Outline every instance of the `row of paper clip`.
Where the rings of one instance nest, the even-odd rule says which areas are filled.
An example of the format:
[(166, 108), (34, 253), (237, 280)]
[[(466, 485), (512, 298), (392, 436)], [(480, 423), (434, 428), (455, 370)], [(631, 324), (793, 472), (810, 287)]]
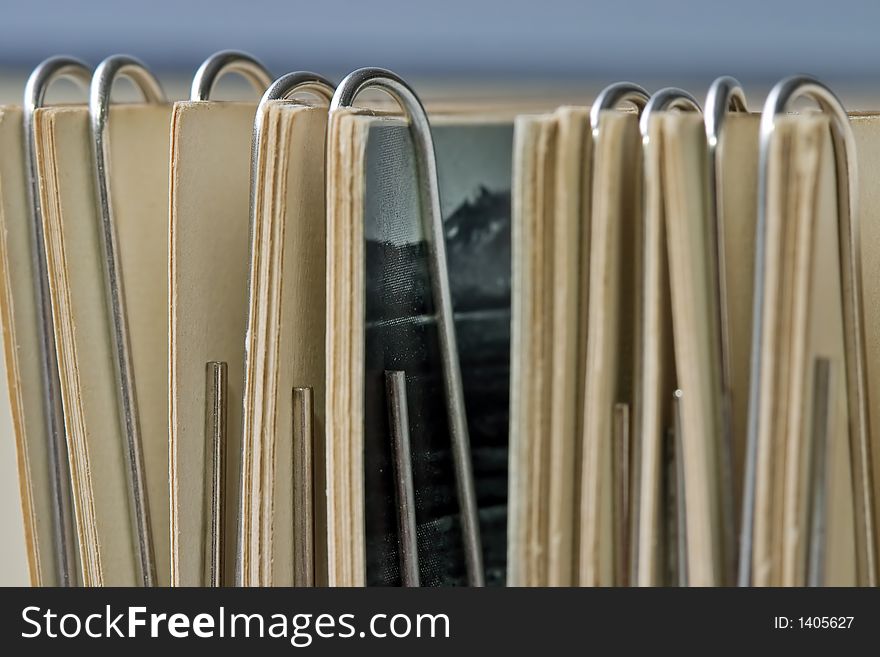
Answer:
[[(745, 94), (737, 79), (724, 75), (709, 86), (704, 111), (692, 94), (677, 88), (665, 88), (651, 94), (633, 83), (617, 83), (603, 89), (590, 109), (590, 121), (595, 141), (599, 134), (599, 113), (629, 102), (639, 114), (639, 127), (644, 151), (650, 148), (649, 129), (652, 113), (662, 111), (703, 112), (707, 144), (712, 253), (715, 262), (713, 286), (718, 296), (717, 347), (720, 351), (722, 426), (719, 442), (724, 552), (727, 557), (722, 581), (748, 587), (752, 582), (752, 567), (759, 442), (758, 410), (766, 356), (762, 346), (769, 330), (763, 293), (768, 254), (766, 249), (768, 204), (767, 183), (770, 144), (778, 118), (793, 109), (798, 100), (812, 100), (829, 119), (836, 165), (838, 229), (841, 243), (840, 276), (843, 293), (846, 381), (851, 394), (849, 432), (856, 516), (857, 580), (869, 585), (877, 584), (871, 449), (868, 422), (867, 372), (859, 254), (858, 230), (854, 226), (858, 219), (855, 142), (845, 107), (828, 87), (812, 77), (800, 75), (783, 79), (772, 88), (762, 109), (759, 133), (759, 168), (755, 254), (755, 293), (752, 332), (745, 475), (740, 523), (734, 517), (733, 447), (732, 442), (730, 336), (724, 301), (725, 287), (719, 186), (722, 135), (726, 117), (732, 112), (748, 112)], [(822, 540), (811, 548), (809, 581), (815, 585), (821, 583)], [(643, 336), (646, 358), (658, 358), (661, 350), (657, 336)], [(687, 582), (685, 544), (679, 540), (677, 557), (680, 582)], [(646, 294), (641, 311), (658, 317), (660, 298)], [(673, 395), (676, 424), (680, 424), (680, 390)], [(817, 379), (827, 368), (827, 360), (817, 359)], [(824, 463), (819, 463), (817, 473), (825, 472)], [(812, 509), (824, 518), (825, 509)], [(824, 451), (817, 448), (821, 460), (825, 458)]]
[[(142, 585), (151, 586), (156, 582), (154, 548), (151, 535), (135, 381), (130, 350), (124, 290), (111, 191), (108, 184), (108, 122), (111, 90), (118, 79), (128, 78), (149, 104), (167, 102), (159, 81), (138, 59), (118, 54), (105, 59), (92, 73), (85, 63), (70, 57), (51, 57), (36, 68), (26, 84), (24, 122), (33, 231), (33, 257), (36, 276), (35, 294), (40, 315), (41, 372), (45, 415), (48, 431), (53, 507), (53, 531), (59, 582), (67, 586), (76, 584), (75, 548), (76, 542), (71, 509), (68, 460), (51, 305), (35, 157), (34, 112), (43, 105), (50, 84), (65, 77), (89, 89), (89, 110), (107, 301), (111, 313), (116, 382), (127, 458), (128, 489)], [(252, 185), (256, 178), (263, 110), (267, 103), (307, 92), (330, 102), (330, 109), (349, 107), (365, 89), (381, 89), (396, 99), (409, 118), (415, 140), (424, 201), (434, 235), (443, 235), (432, 138), (427, 114), (414, 91), (398, 75), (383, 69), (370, 68), (354, 71), (337, 87), (319, 74), (295, 71), (274, 79), (263, 65), (246, 53), (224, 50), (208, 58), (194, 74), (190, 100), (208, 101), (219, 79), (228, 72), (243, 75), (262, 96), (255, 120), (252, 153)], [(479, 535), (460, 372), (453, 324), (444, 242), (440, 239), (431, 253), (432, 285), (443, 347), (442, 357), (460, 499), (462, 501), (469, 570), (474, 584), (482, 583)], [(223, 585), (226, 449), (227, 363), (206, 363), (206, 471), (210, 534), (206, 543), (207, 582), (212, 585)], [(410, 463), (405, 379), (399, 371), (387, 373), (389, 413), (395, 449), (405, 577), (409, 584), (419, 580), (415, 547), (415, 504)], [(313, 414), (311, 388), (294, 389), (294, 430), (311, 435)], [(250, 449), (245, 438), (241, 451)], [(250, 214), (254, 214), (252, 189)]]
[[(155, 583), (154, 545), (151, 536), (135, 382), (129, 343), (125, 298), (111, 192), (107, 181), (109, 96), (117, 78), (131, 79), (147, 103), (166, 103), (160, 83), (138, 59), (112, 55), (93, 71), (78, 60), (61, 56), (44, 61), (33, 73), (26, 85), (24, 123), (33, 227), (35, 293), (39, 308), (42, 381), (52, 474), (55, 548), (60, 583), (75, 584), (75, 539), (70, 500), (70, 483), (38, 187), (35, 165), (34, 111), (43, 105), (48, 86), (60, 78), (72, 79), (89, 89), (89, 110), (107, 299), (111, 313), (116, 381), (126, 450), (130, 500), (142, 581), (147, 587)], [(450, 428), (469, 584), (483, 584), (482, 552), (459, 361), (454, 330), (437, 175), (431, 131), (426, 112), (413, 90), (396, 74), (379, 68), (358, 69), (336, 86), (317, 73), (291, 72), (275, 80), (259, 62), (244, 53), (225, 51), (213, 55), (200, 66), (192, 82), (191, 100), (209, 100), (219, 78), (230, 71), (243, 75), (262, 96), (256, 115), (252, 153), (252, 186), (255, 181), (264, 104), (305, 91), (328, 101), (331, 109), (349, 107), (364, 90), (378, 87), (396, 99), (409, 119), (414, 142), (426, 232), (431, 235), (430, 274), (441, 347), (446, 406)], [(776, 118), (804, 95), (815, 100), (830, 117), (843, 193), (839, 195), (841, 235), (850, 240), (855, 201), (851, 176), (853, 165), (852, 138), (844, 108), (827, 88), (811, 78), (795, 77), (781, 81), (769, 94), (762, 114), (756, 280), (762, 276), (766, 196), (767, 149)], [(225, 496), (226, 444), (226, 363), (207, 363), (206, 386), (206, 469), (210, 514), (206, 556), (209, 585), (223, 585)], [(414, 493), (410, 456), (405, 377), (402, 372), (387, 372), (386, 383), (397, 499), (401, 568), (403, 585), (418, 585), (419, 575)], [(629, 102), (638, 110), (644, 145), (648, 148), (648, 124), (652, 113), (671, 110), (700, 111), (698, 101), (684, 90), (667, 88), (650, 95), (636, 84), (618, 83), (603, 89), (590, 110), (591, 126), (597, 136), (600, 112)], [(860, 315), (861, 290), (853, 262), (841, 262), (841, 274), (850, 297), (846, 303), (847, 380), (857, 394), (859, 409), (867, 409), (863, 328)], [(722, 77), (713, 83), (706, 98), (705, 123), (709, 150), (710, 184), (714, 202), (720, 135), (728, 111), (747, 111), (744, 93), (734, 78)], [(755, 482), (757, 430), (750, 418), (738, 583), (749, 584)], [(312, 434), (312, 398), (309, 387), (294, 390), (294, 431)], [(860, 465), (870, 464), (866, 411), (860, 412), (852, 444)], [(762, 300), (755, 305), (752, 372), (761, 371)], [(862, 565), (876, 580), (871, 527), (861, 526), (861, 543), (869, 546)], [(727, 337), (721, 328), (723, 392), (730, 394)], [(872, 518), (873, 501), (869, 486), (862, 486), (862, 518)], [(751, 407), (760, 396), (760, 377), (752, 377)], [(735, 543), (732, 512), (725, 518), (727, 539)], [(721, 438), (723, 450), (730, 451), (730, 427)], [(251, 443), (243, 436), (242, 459)], [(858, 473), (870, 473), (870, 468), (856, 467)], [(252, 187), (250, 213), (254, 216)]]

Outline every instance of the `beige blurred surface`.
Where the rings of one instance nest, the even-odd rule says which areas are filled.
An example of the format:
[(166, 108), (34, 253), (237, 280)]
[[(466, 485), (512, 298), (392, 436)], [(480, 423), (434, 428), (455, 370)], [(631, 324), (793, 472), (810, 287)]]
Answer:
[(0, 586), (25, 586), (29, 584), (23, 520), (18, 483), (17, 458), (10, 411), (5, 364), (0, 357), (0, 537)]
[[(618, 81), (614, 76), (597, 78), (531, 76), (516, 78), (508, 76), (434, 76), (410, 77), (408, 81), (423, 100), (432, 105), (440, 101), (466, 100), (471, 101), (487, 100), (496, 103), (510, 103), (512, 107), (525, 109), (567, 104), (588, 105), (607, 84)], [(844, 81), (829, 79), (824, 81), (833, 89), (850, 111), (880, 110), (880, 89), (872, 85), (873, 80), (848, 79)], [(651, 92), (670, 85), (690, 91), (702, 104), (711, 79), (677, 75), (673, 70), (669, 76), (631, 79)], [(0, 103), (20, 103), (29, 71), (0, 66)], [(188, 99), (192, 73), (180, 70), (170, 71), (156, 70), (156, 74), (170, 100)], [(235, 74), (223, 79), (213, 97), (220, 99), (251, 99), (253, 94), (248, 85)], [(740, 77), (752, 111), (759, 111), (775, 80), (759, 80)], [(62, 81), (53, 86), (47, 100), (51, 102), (79, 102), (85, 98), (71, 83)], [(114, 99), (133, 100), (137, 97), (129, 83), (123, 79), (114, 91)], [(318, 71), (337, 81), (343, 77), (344, 71)], [(720, 70), (717, 75), (732, 74), (736, 77), (736, 71)], [(271, 71), (277, 76), (286, 71)]]

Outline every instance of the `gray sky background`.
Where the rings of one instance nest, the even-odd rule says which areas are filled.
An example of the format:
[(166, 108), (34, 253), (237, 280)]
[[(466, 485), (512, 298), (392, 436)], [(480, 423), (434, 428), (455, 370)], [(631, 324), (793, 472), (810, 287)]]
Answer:
[(309, 2), (272, 0), (92, 0), (84, 3), (68, 0), (4, 0), (0, 23), (0, 68), (10, 71), (30, 69), (49, 54), (70, 53), (95, 62), (114, 51), (137, 55), (158, 70), (192, 71), (205, 56), (221, 48), (246, 49), (261, 58), (274, 70), (312, 69), (335, 75), (366, 64), (390, 67), (404, 75), (489, 78), (576, 78), (604, 80), (618, 77), (702, 80), (727, 72), (747, 80), (771, 80), (793, 72), (810, 72), (831, 81), (858, 82), (865, 86), (880, 86), (880, 2), (876, 0), (729, 0), (722, 2), (683, 0), (618, 0), (598, 2), (567, 0), (446, 0), (430, 3), (418, 0), (313, 0)]

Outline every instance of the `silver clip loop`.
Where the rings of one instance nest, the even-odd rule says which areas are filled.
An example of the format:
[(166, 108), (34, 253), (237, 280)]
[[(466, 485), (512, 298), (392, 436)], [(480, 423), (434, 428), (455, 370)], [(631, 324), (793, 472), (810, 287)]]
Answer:
[(191, 101), (208, 101), (219, 79), (228, 73), (237, 73), (247, 80), (258, 94), (262, 94), (272, 82), (272, 76), (264, 66), (255, 58), (247, 53), (233, 50), (223, 50), (212, 55), (204, 61), (195, 73), (192, 84), (190, 97)]

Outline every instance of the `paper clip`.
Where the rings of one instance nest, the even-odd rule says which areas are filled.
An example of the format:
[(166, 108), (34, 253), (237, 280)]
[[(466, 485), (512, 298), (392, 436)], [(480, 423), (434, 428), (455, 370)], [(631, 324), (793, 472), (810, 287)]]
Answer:
[[(262, 95), (255, 115), (251, 155), (251, 181), (249, 205), (250, 226), (256, 225), (256, 187), (261, 159), (261, 147), (264, 118), (268, 104), (273, 101), (288, 99), (298, 93), (310, 93), (324, 99), (329, 103), (333, 96), (334, 86), (329, 80), (315, 73), (302, 71), (287, 73), (271, 83)], [(244, 554), (253, 514), (244, 507), (245, 494), (251, 487), (251, 477), (260, 475), (254, 468), (263, 466), (254, 460), (254, 436), (244, 432), (242, 438), (240, 460), (239, 502), (237, 544), (235, 564), (236, 581), (240, 587), (246, 585), (246, 574), (244, 570)], [(313, 395), (310, 387), (296, 387), (293, 391), (293, 432), (294, 451), (296, 455), (296, 445), (312, 444), (314, 440), (312, 418), (314, 414)], [(294, 555), (295, 577), (306, 576), (303, 582), (314, 582), (314, 572), (307, 572), (304, 562), (312, 556), (305, 554)], [(312, 538), (300, 536), (306, 543), (314, 541), (312, 528)], [(245, 385), (245, 395), (252, 384), (246, 378)], [(249, 325), (247, 333), (252, 334), (253, 327)], [(304, 527), (298, 527), (299, 531), (310, 531)], [(251, 357), (246, 348), (245, 359)], [(248, 285), (249, 295), (252, 288), (250, 280)], [(294, 464), (298, 472), (303, 471)], [(245, 366), (246, 377), (248, 370)]]
[[(615, 533), (617, 546), (615, 552), (616, 577), (619, 583), (634, 581), (637, 567), (638, 518), (640, 457), (639, 441), (631, 440), (630, 425), (632, 410), (629, 404), (616, 403), (614, 409), (613, 453), (617, 455), (614, 472), (619, 474), (620, 481), (616, 482), (616, 505), (619, 512), (614, 515), (618, 527)], [(632, 105), (640, 118), (650, 97), (649, 93), (639, 85), (629, 82), (618, 82), (607, 86), (599, 93), (590, 109), (590, 122), (593, 144), (591, 156), (595, 160), (596, 146), (601, 138), (601, 116), (604, 111), (612, 110), (625, 103)], [(591, 183), (589, 192), (592, 200), (593, 192)]]
[[(228, 438), (226, 418), (228, 411), (228, 396), (226, 392), (228, 363), (224, 361), (211, 361), (206, 364), (208, 380), (206, 391), (206, 453), (205, 476), (207, 484), (206, 499), (209, 503), (208, 510), (208, 524), (210, 528), (205, 555), (207, 583), (212, 586), (223, 586), (225, 582), (224, 569), (224, 540), (227, 509), (225, 483), (226, 453)], [(207, 58), (196, 71), (191, 88), (191, 101), (208, 101), (221, 77), (229, 73), (237, 73), (246, 79), (258, 94), (262, 94), (272, 82), (272, 76), (260, 62), (247, 53), (225, 49)]]
[[(677, 442), (681, 440), (681, 432), (672, 430), (671, 434), (661, 429), (666, 392), (652, 389), (650, 383), (663, 374), (663, 366), (661, 338), (657, 331), (645, 331), (645, 326), (663, 326), (663, 310), (659, 287), (668, 277), (662, 266), (665, 247), (661, 242), (661, 227), (645, 220), (642, 227), (642, 283), (640, 345), (637, 366), (642, 387), (639, 396), (641, 400), (637, 421), (638, 430), (637, 441), (650, 442), (652, 467), (643, 453), (641, 469), (655, 473), (650, 477), (656, 479), (663, 448), (662, 442), (670, 440)], [(695, 98), (686, 91), (672, 87), (659, 90), (651, 96), (640, 117), (639, 125), (645, 162), (650, 148), (649, 126), (654, 113), (675, 110), (700, 112), (700, 107)], [(658, 506), (642, 508), (641, 497), (644, 492), (640, 490), (640, 527), (657, 527)], [(652, 544), (639, 535), (637, 542), (639, 551), (648, 554)], [(657, 572), (651, 573), (637, 573), (640, 583), (654, 582)], [(673, 422), (681, 400), (681, 395), (673, 395)], [(652, 485), (656, 492), (663, 490), (660, 482), (655, 480)], [(680, 460), (679, 450), (674, 446), (668, 450)], [(681, 496), (685, 487), (681, 486), (677, 493)], [(686, 540), (684, 536), (677, 536), (678, 541)], [(646, 483), (641, 471), (638, 476)], [(650, 563), (658, 564), (653, 558)], [(639, 449), (645, 450), (644, 443)], [(673, 496), (677, 491), (669, 491)]]
[(459, 503), (468, 583), (472, 586), (484, 586), (484, 577), (479, 522), (464, 398), (451, 299), (443, 221), (440, 206), (436, 161), (431, 130), (426, 111), (410, 86), (393, 72), (378, 68), (363, 68), (350, 73), (340, 84), (331, 102), (330, 110), (351, 107), (356, 97), (366, 89), (380, 89), (395, 99), (409, 118), (411, 135), (414, 143), (422, 203), (428, 214), (425, 224), (430, 250), (429, 264), (433, 298), (435, 302), (442, 361), (446, 408), (449, 421)]
[(71, 499), (71, 486), (66, 438), (50, 295), (39, 184), (36, 168), (36, 137), (34, 125), (34, 112), (44, 104), (46, 92), (53, 82), (63, 78), (75, 81), (86, 91), (90, 85), (91, 72), (86, 64), (77, 59), (61, 56), (47, 59), (34, 69), (26, 84), (23, 105), (24, 136), (28, 198), (32, 225), (32, 254), (35, 298), (38, 311), (38, 323), (43, 411), (46, 424), (52, 501), (54, 549), (58, 581), (61, 586), (75, 586), (77, 582), (77, 539), (75, 534)]
[(728, 304), (727, 297), (723, 218), (722, 214), (721, 181), (722, 128), (729, 112), (748, 112), (745, 94), (739, 82), (730, 76), (721, 76), (711, 84), (707, 94), (704, 117), (707, 140), (709, 176), (709, 206), (711, 214), (710, 234), (715, 266), (713, 272), (715, 276), (714, 287), (718, 298), (717, 318), (719, 329), (716, 347), (719, 351), (721, 370), (721, 391), (722, 427), (723, 433), (719, 447), (719, 471), (722, 497), (723, 559), (725, 584), (733, 584), (736, 576), (736, 541), (735, 494), (733, 463), (732, 394)]
[(810, 76), (791, 76), (777, 83), (767, 97), (761, 114), (754, 298), (746, 471), (738, 580), (741, 587), (751, 584), (759, 430), (762, 401), (762, 377), (775, 370), (775, 362), (764, 362), (762, 346), (769, 332), (764, 325), (765, 310), (764, 281), (766, 277), (767, 252), (768, 176), (770, 149), (777, 118), (785, 113), (800, 98), (810, 98), (829, 116), (837, 176), (838, 231), (848, 407), (848, 430), (852, 465), (856, 528), (857, 578), (861, 585), (876, 586), (877, 576), (872, 473), (862, 303), (861, 263), (857, 203), (855, 141), (845, 109), (840, 101), (828, 87)]
[(96, 68), (90, 87), (89, 113), (93, 152), (97, 206), (101, 215), (100, 230), (108, 303), (111, 313), (115, 371), (123, 425), (131, 507), (142, 583), (146, 586), (153, 586), (156, 580), (155, 563), (137, 400), (135, 376), (130, 345), (123, 276), (108, 175), (109, 161), (109, 115), (112, 85), (120, 76), (130, 79), (141, 92), (146, 102), (153, 104), (165, 103), (165, 97), (159, 82), (140, 61), (125, 55), (115, 55), (107, 58)]
[(207, 58), (196, 71), (192, 82), (190, 99), (194, 101), (208, 101), (216, 85), (221, 77), (228, 73), (237, 73), (246, 79), (258, 94), (262, 94), (271, 83), (273, 78), (266, 68), (256, 59), (247, 53), (233, 50), (224, 50), (216, 53)]

